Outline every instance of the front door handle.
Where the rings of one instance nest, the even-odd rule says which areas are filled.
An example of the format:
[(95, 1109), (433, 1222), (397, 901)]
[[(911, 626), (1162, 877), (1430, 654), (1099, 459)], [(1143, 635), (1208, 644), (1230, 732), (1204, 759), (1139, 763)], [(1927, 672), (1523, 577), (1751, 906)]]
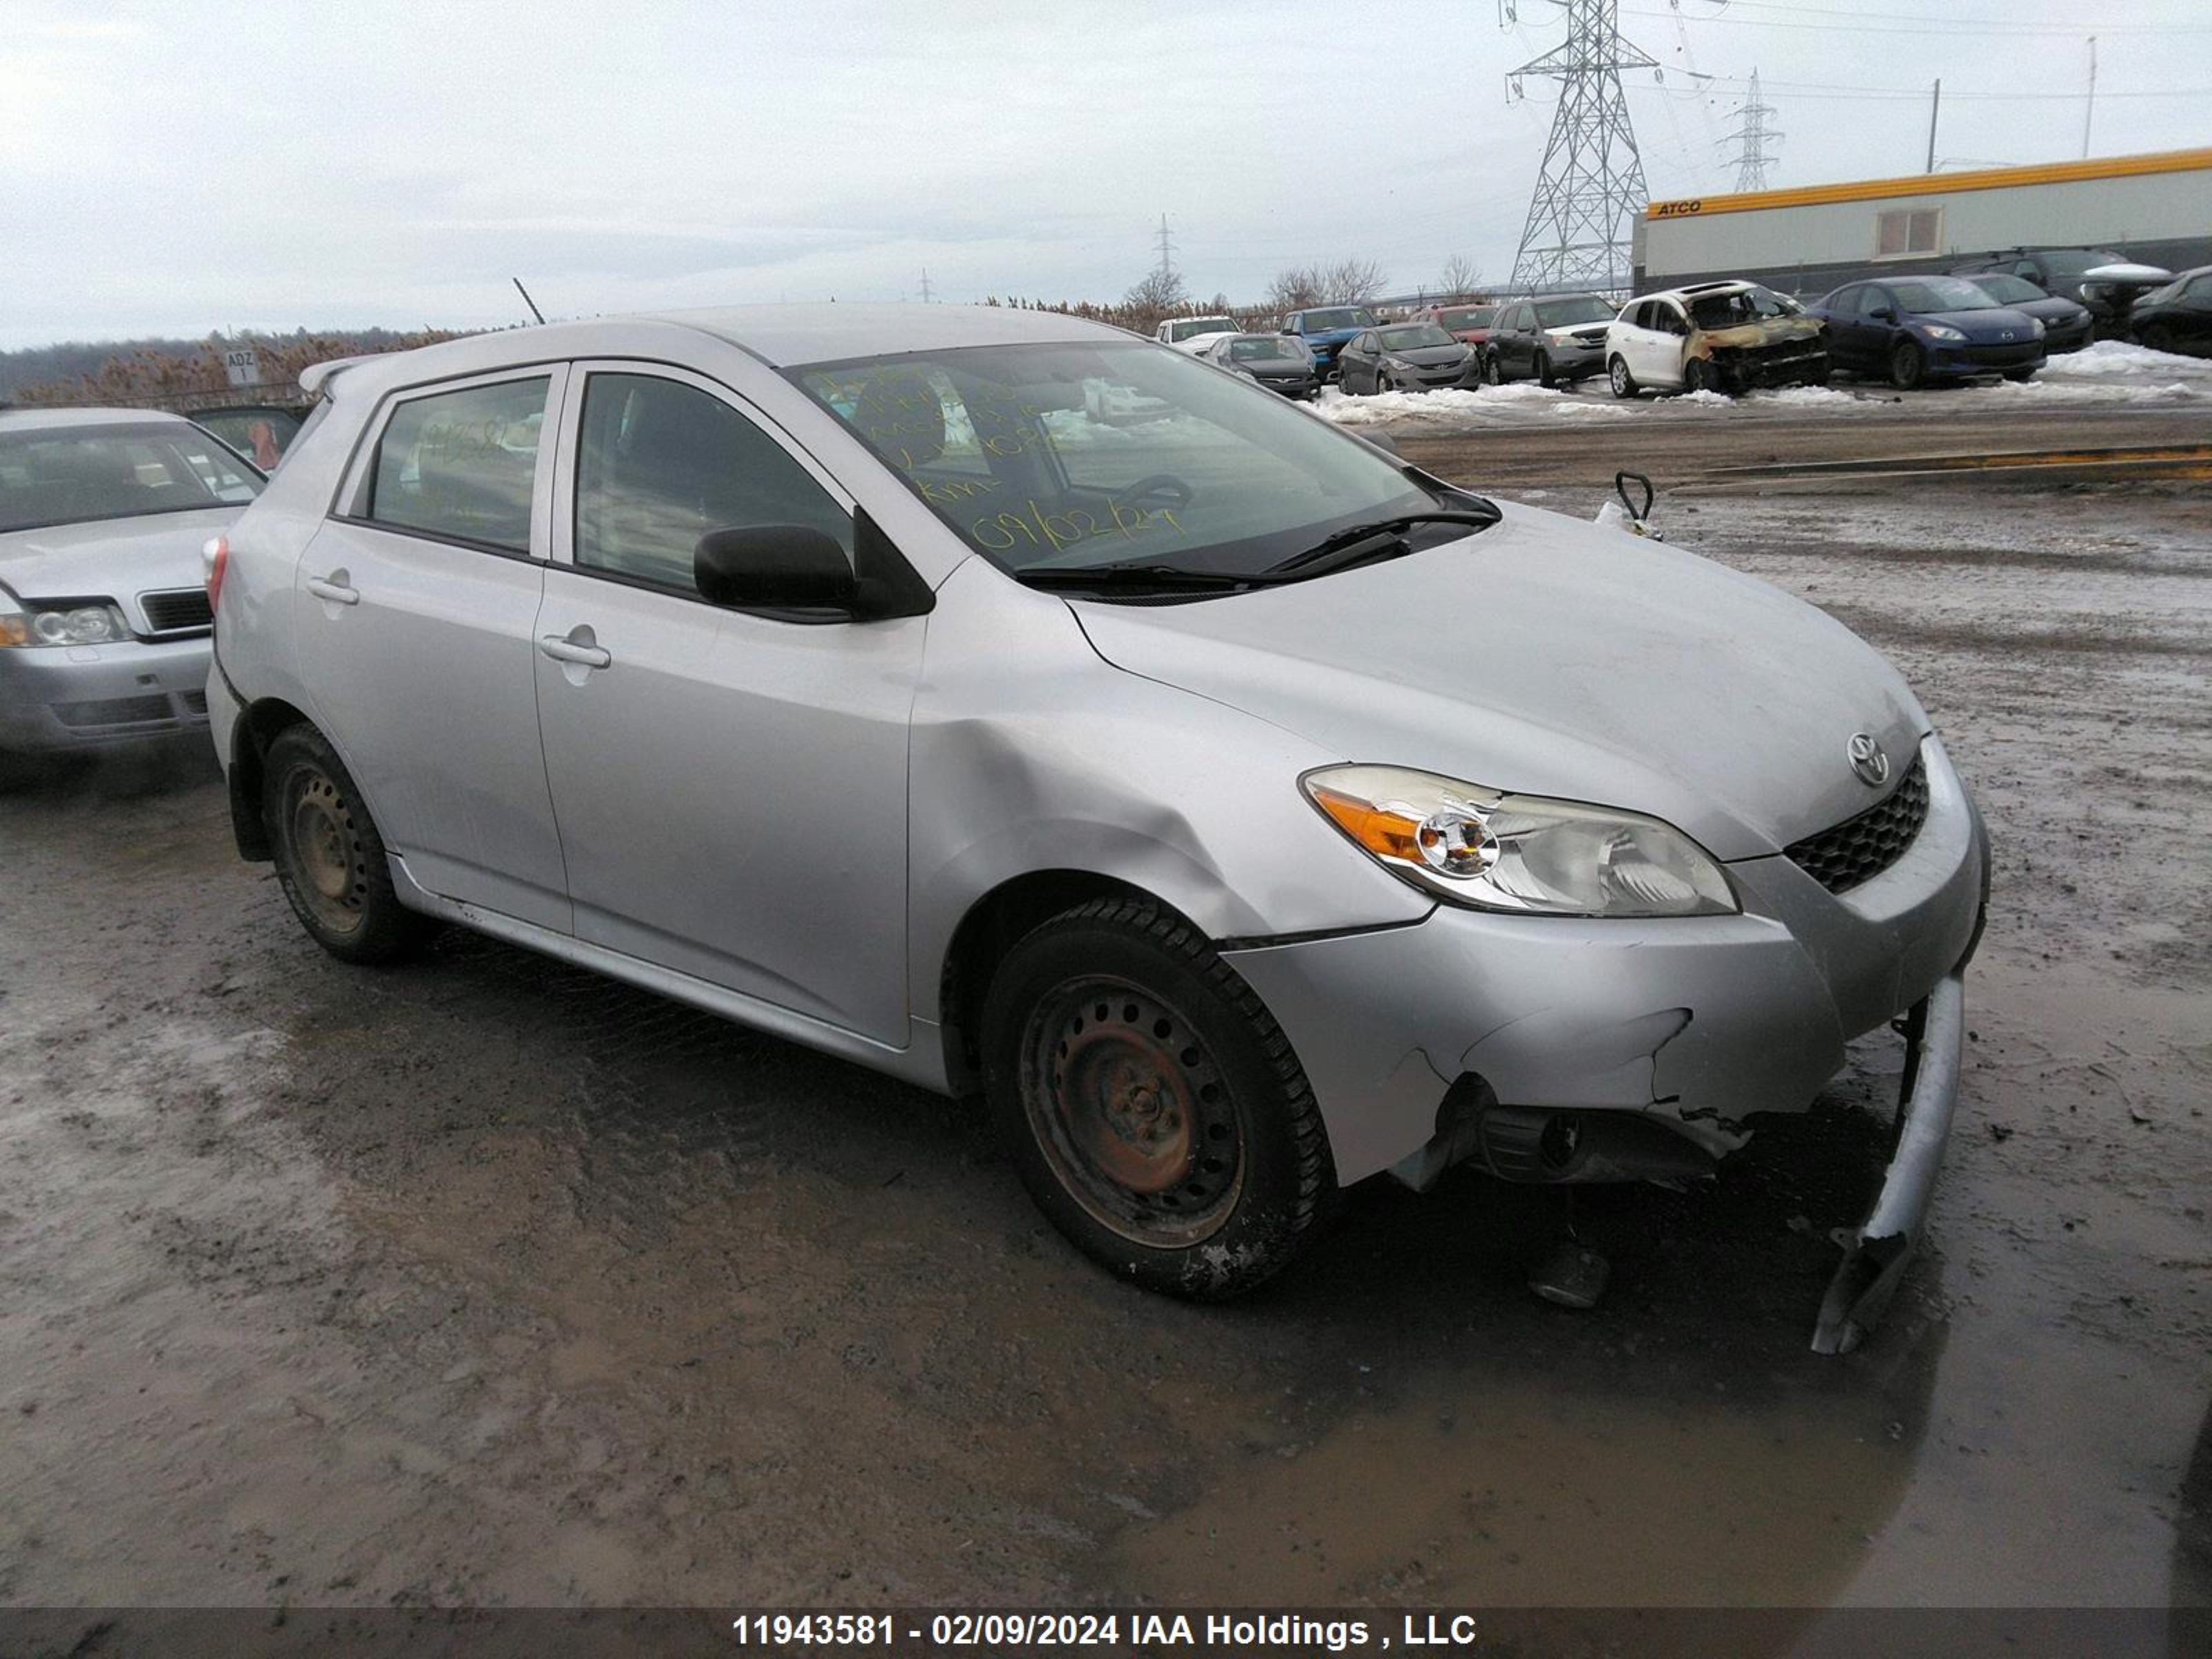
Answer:
[(583, 639), (548, 635), (541, 637), (539, 648), (544, 654), (555, 660), (592, 669), (606, 669), (611, 663), (611, 652), (592, 642), (589, 629), (580, 629), (574, 631), (584, 635)]
[(324, 600), (340, 605), (350, 606), (359, 604), (360, 596), (358, 591), (346, 584), (346, 572), (334, 571), (330, 578), (309, 578), (305, 585), (310, 593)]

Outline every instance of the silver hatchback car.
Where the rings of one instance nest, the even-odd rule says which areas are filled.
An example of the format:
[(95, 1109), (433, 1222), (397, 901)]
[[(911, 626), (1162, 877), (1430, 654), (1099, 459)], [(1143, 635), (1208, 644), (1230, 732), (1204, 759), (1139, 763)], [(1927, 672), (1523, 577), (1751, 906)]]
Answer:
[(1859, 1034), (1905, 1016), (1915, 1062), (1888, 1182), (1840, 1272), (1819, 1340), (1847, 1346), (1880, 1310), (1917, 1231), (1957, 1089), (1965, 965), (1984, 903), (1984, 840), (1965, 787), (1899, 675), (1837, 622), (1764, 584), (1659, 544), (1466, 494), (1224, 370), (1107, 327), (1034, 311), (839, 306), (736, 309), (517, 330), (310, 374), (323, 405), (263, 497), (212, 553), (219, 648), (210, 693), (242, 854), (271, 860), (306, 930), (345, 960), (395, 957), (442, 919), (550, 953), (939, 1091), (985, 1093), (1029, 1190), (1076, 1244), (1138, 1283), (1196, 1296), (1237, 1292), (1279, 1269), (1310, 1238), (1336, 1188), (1385, 1171), (1419, 1188), (1463, 1159), (1516, 1182), (1686, 1178), (1744, 1145), (1759, 1113), (1803, 1111)]

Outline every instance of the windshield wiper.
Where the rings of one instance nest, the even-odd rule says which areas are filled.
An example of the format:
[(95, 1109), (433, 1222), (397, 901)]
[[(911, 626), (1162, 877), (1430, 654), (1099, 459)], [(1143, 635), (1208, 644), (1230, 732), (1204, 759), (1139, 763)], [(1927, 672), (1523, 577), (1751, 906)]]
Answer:
[(1170, 564), (1121, 564), (1085, 566), (1030, 567), (1013, 571), (1014, 579), (1028, 586), (1044, 589), (1121, 587), (1224, 589), (1251, 585), (1255, 579), (1249, 575), (1195, 570)]
[(1425, 522), (1462, 524), (1479, 529), (1498, 523), (1498, 513), (1436, 509), (1411, 513), (1350, 526), (1330, 535), (1311, 547), (1266, 568), (1267, 574), (1279, 576), (1293, 571), (1315, 576), (1342, 564), (1361, 562), (1378, 550), (1368, 550), (1361, 544), (1385, 538), (1395, 543), (1404, 530)]

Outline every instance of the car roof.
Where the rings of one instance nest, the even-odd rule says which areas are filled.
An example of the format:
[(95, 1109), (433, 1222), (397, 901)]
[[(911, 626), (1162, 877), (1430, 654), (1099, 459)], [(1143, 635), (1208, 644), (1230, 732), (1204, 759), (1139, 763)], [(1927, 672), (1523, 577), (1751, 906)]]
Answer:
[(157, 410), (81, 407), (38, 407), (0, 410), (0, 431), (97, 428), (102, 426), (143, 425), (151, 422), (174, 422), (180, 425), (191, 424), (185, 416)]
[(909, 303), (860, 304), (825, 303), (737, 306), (609, 317), (522, 327), (474, 335), (404, 352), (353, 359), (307, 370), (301, 384), (313, 392), (330, 380), (374, 389), (576, 357), (634, 355), (642, 338), (663, 335), (672, 349), (687, 336), (726, 342), (775, 368), (981, 345), (1123, 342), (1140, 338), (1122, 329), (1058, 313), (1012, 307)]

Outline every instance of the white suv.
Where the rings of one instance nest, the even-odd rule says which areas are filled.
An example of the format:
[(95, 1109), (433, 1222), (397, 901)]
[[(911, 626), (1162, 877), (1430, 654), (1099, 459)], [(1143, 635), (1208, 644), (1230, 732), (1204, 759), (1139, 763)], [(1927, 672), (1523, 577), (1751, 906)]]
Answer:
[(1161, 321), (1154, 336), (1158, 342), (1192, 353), (1200, 352), (1219, 337), (1242, 331), (1240, 325), (1233, 318), (1219, 314), (1177, 318)]

